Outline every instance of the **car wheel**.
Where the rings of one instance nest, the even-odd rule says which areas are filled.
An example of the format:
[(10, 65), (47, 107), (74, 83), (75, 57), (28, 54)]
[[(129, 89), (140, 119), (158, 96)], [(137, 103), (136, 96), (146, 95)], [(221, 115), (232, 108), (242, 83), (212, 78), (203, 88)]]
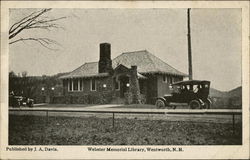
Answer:
[(201, 106), (200, 102), (197, 100), (192, 100), (189, 104), (190, 109), (199, 109)]
[(156, 108), (161, 109), (159, 108), (164, 108), (165, 106), (165, 104), (163, 100), (159, 99), (157, 100), (155, 106), (156, 104)]

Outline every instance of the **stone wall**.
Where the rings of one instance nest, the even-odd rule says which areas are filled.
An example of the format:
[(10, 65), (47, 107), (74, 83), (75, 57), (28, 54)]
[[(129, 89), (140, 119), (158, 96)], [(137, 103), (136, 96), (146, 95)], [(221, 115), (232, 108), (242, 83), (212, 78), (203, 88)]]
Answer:
[(132, 98), (132, 103), (136, 104), (140, 103), (140, 91), (138, 78), (137, 73), (137, 66), (131, 66), (130, 77), (130, 88), (129, 90), (131, 94)]

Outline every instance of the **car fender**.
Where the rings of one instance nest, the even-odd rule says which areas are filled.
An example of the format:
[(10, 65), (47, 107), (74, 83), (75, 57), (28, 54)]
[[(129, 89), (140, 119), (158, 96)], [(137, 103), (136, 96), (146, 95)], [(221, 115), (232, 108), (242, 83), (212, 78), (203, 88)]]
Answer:
[(155, 100), (157, 101), (158, 100), (162, 100), (165, 104), (166, 106), (166, 99), (163, 97), (159, 97)]
[(204, 101), (201, 99), (197, 99), (201, 104), (202, 106), (205, 105)]
[(212, 104), (212, 100), (209, 98), (207, 98), (207, 101), (211, 104)]

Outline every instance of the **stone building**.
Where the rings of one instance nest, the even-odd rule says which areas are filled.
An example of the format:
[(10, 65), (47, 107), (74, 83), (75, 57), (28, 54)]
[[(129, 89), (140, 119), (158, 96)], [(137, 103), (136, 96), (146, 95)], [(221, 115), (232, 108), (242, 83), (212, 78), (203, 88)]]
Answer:
[(157, 57), (145, 50), (123, 53), (112, 60), (111, 57), (111, 45), (108, 43), (102, 43), (100, 46), (100, 58), (98, 62), (94, 62), (86, 63), (69, 73), (59, 78), (63, 79), (64, 95), (64, 99), (66, 103), (119, 103), (123, 102), (130, 103), (154, 103), (156, 97), (169, 93), (169, 84), (182, 80), (187, 75), (175, 69)]

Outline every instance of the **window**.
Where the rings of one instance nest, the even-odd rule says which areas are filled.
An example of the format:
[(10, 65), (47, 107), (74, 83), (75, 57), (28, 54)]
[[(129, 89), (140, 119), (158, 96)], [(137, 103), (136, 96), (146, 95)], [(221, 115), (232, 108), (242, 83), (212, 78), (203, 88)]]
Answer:
[(80, 90), (83, 90), (83, 82), (85, 82), (81, 79), (79, 83), (80, 83)]
[(83, 80), (81, 79), (72, 79), (74, 80), (70, 79), (68, 82), (68, 91), (83, 91)]
[(168, 76), (167, 79), (167, 83), (172, 84), (173, 82), (173, 77)]
[(199, 86), (197, 85), (193, 85), (193, 89), (194, 93), (197, 93), (199, 90)]
[(163, 75), (163, 82), (167, 83), (166, 79), (166, 75)]
[(76, 79), (74, 80), (73, 81), (73, 89), (74, 91), (78, 91), (78, 80)]
[(172, 81), (173, 83), (176, 82), (176, 78), (174, 77), (172, 77)]
[(91, 83), (91, 91), (96, 91), (96, 80), (94, 79), (92, 79), (90, 85)]
[(72, 91), (72, 82), (71, 78), (68, 82), (68, 90), (71, 91)]
[(115, 79), (115, 88), (116, 90), (120, 90), (120, 81), (116, 81)]

